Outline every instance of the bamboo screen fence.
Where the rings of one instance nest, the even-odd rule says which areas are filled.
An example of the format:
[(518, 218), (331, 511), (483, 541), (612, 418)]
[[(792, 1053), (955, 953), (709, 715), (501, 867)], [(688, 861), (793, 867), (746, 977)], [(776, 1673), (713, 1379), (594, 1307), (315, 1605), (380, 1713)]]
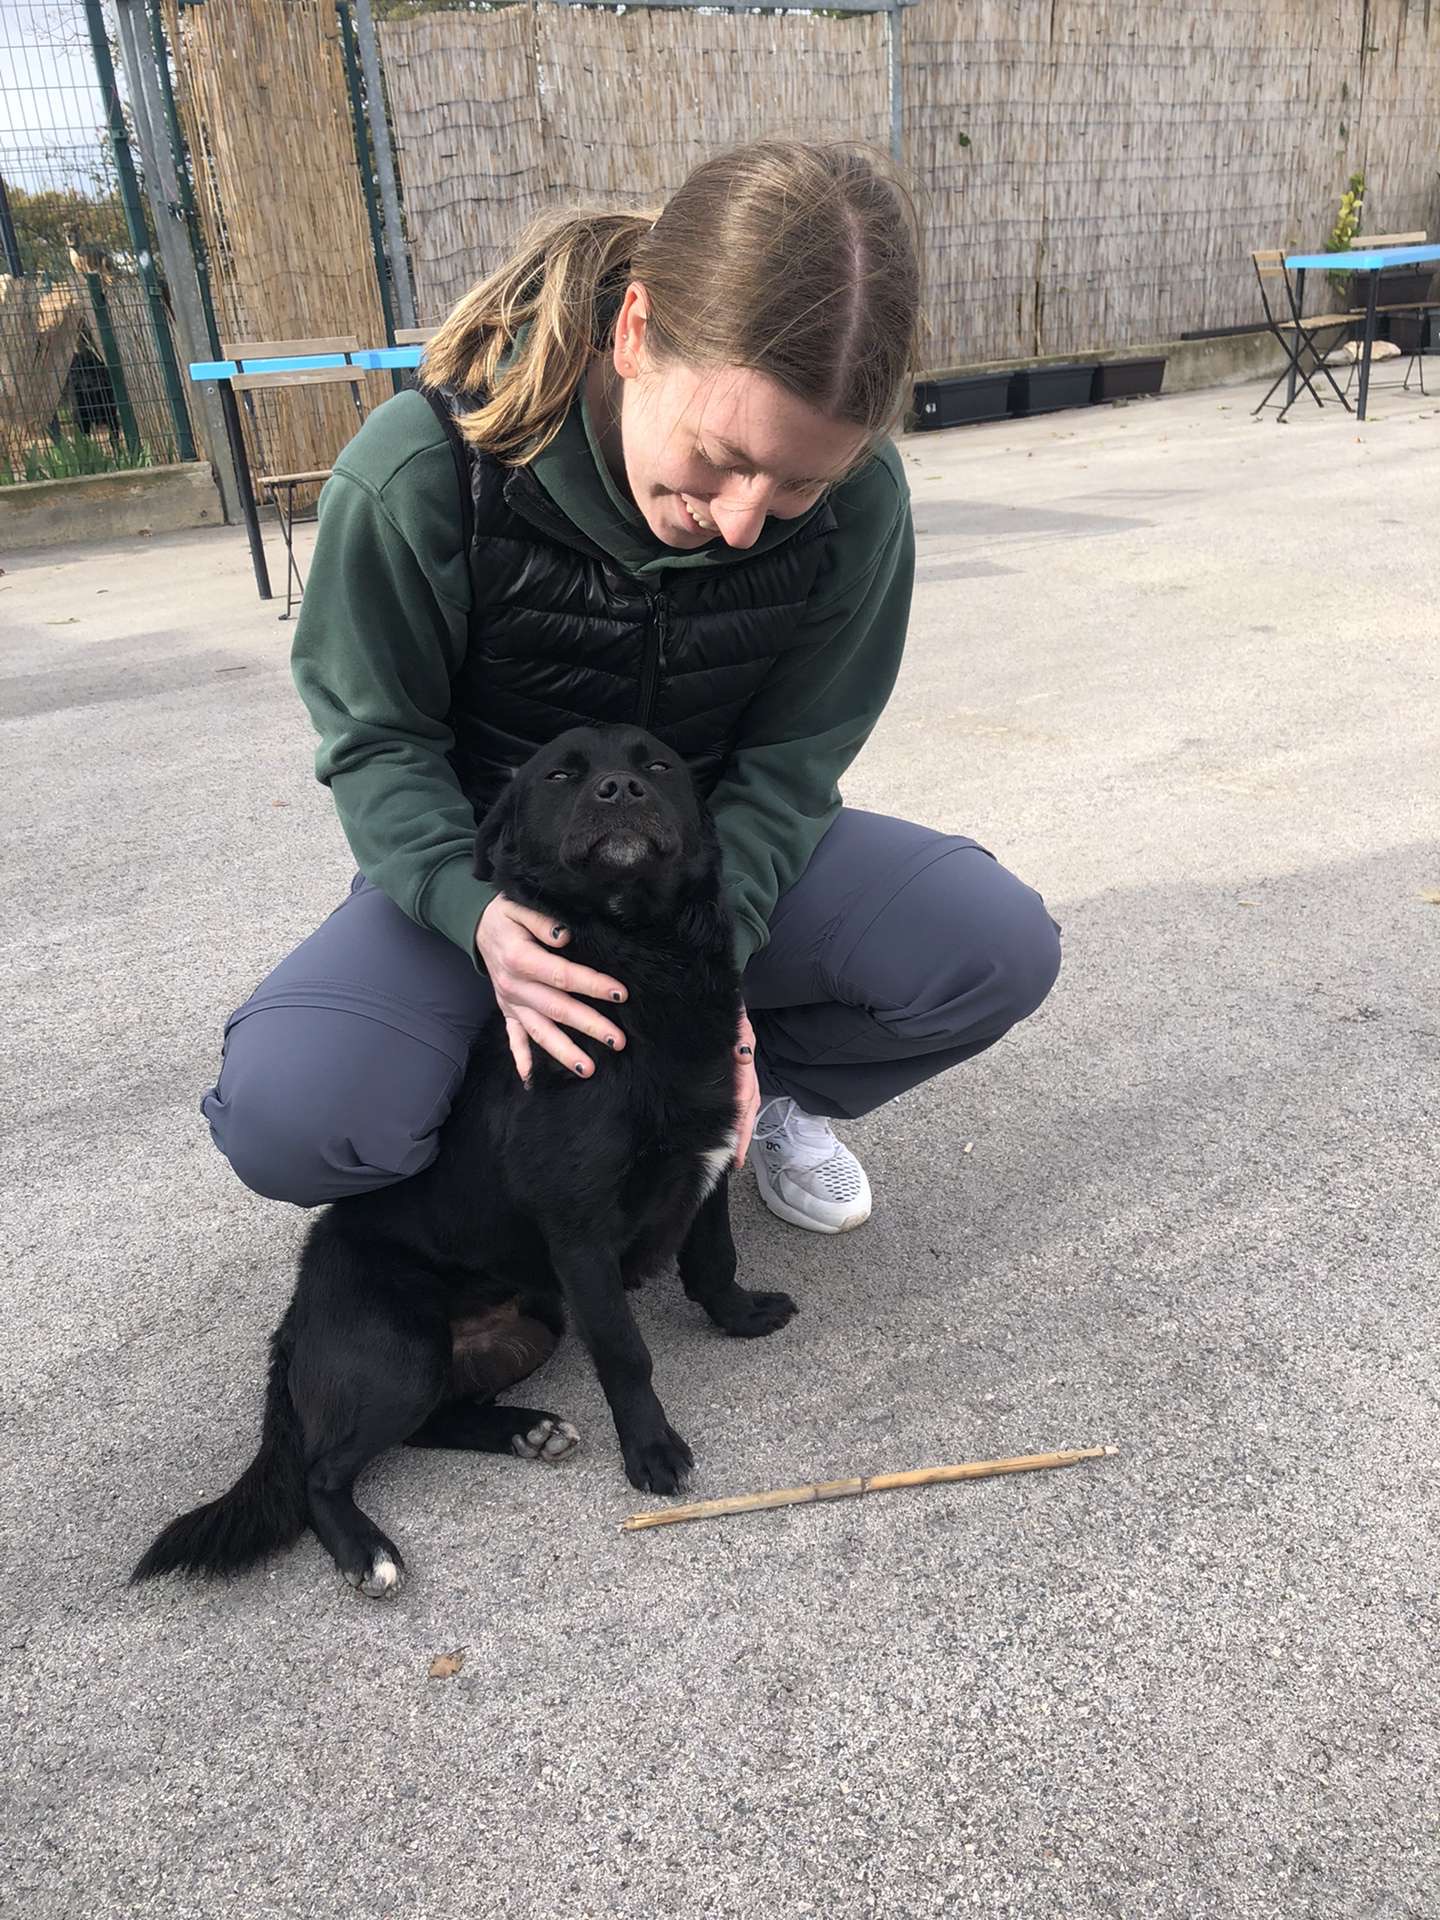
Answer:
[[(334, 0), (207, 0), (200, 7), (164, 0), (166, 28), (175, 57), (177, 102), (191, 154), (221, 341), (289, 341), (349, 335), (370, 346), (384, 341), (384, 320), (359, 174)], [(356, 429), (356, 416), (349, 386), (258, 390), (240, 410), (253, 468), (271, 472), (323, 471)], [(389, 376), (368, 375), (364, 390), (371, 405), (392, 393)]]
[(1290, 243), (1323, 248), (1348, 174), (1363, 168), (1370, 184), (1366, 224), (1386, 230), (1435, 229), (1440, 211), (1440, 8), (1415, 0), (1108, 0), (927, 0), (906, 18), (905, 109), (908, 163), (926, 194), (930, 304), (936, 367), (1031, 355), (1124, 348), (1257, 319), (1251, 250)]
[(658, 204), (700, 158), (766, 131), (785, 130), (811, 138), (889, 139), (883, 20), (873, 14), (834, 19), (635, 10), (624, 13), (518, 5), (490, 15), (438, 12), (387, 22), (379, 32), (422, 319), (437, 320), (479, 279), (499, 265), (517, 231), (540, 210), (570, 204), (602, 206)]
[[(1258, 319), (1249, 251), (1270, 245), (1324, 246), (1348, 174), (1368, 174), (1367, 226), (1389, 231), (1440, 226), (1440, 6), (1419, 0), (923, 0), (903, 16), (904, 153), (925, 222), (929, 369), (1134, 346)], [(584, 9), (529, 1), (486, 13), (430, 7), (382, 21), (379, 37), (422, 323), (432, 323), (503, 258), (514, 235), (537, 211), (562, 204), (655, 204), (707, 153), (765, 133), (889, 142), (884, 18)], [(181, 9), (164, 0), (223, 312), (232, 338), (346, 334), (379, 344), (384, 334), (331, 0), (214, 0)], [(271, 463), (323, 467), (354, 427), (346, 396), (285, 396), (288, 411), (311, 410)]]
[(515, 6), (491, 14), (431, 13), (382, 25), (379, 39), (404, 197), (419, 320), (437, 322), (475, 282), (499, 268), (510, 236), (551, 203), (545, 184), (544, 142), (534, 68), (534, 17), (528, 7)]
[[(996, 0), (925, 0), (904, 16), (903, 94), (906, 161), (919, 193), (927, 238), (929, 363), (936, 368), (1075, 351), (1114, 350), (1257, 319), (1250, 250), (1290, 242), (1322, 247), (1349, 172), (1367, 171), (1371, 226), (1433, 229), (1440, 214), (1440, 9), (1418, 0)], [(424, 318), (435, 320), (502, 257), (513, 234), (537, 208), (566, 203), (644, 204), (662, 196), (702, 154), (765, 132), (888, 141), (883, 19), (573, 9), (539, 4), (488, 15), (436, 12), (384, 24), (380, 36)]]

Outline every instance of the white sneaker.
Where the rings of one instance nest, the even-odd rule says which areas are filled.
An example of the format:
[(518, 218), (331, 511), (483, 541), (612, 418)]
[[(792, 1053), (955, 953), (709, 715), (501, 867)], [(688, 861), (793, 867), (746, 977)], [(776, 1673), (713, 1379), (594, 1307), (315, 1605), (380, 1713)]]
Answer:
[(839, 1233), (858, 1227), (869, 1217), (873, 1201), (867, 1177), (853, 1154), (835, 1138), (828, 1119), (805, 1114), (790, 1097), (776, 1096), (762, 1104), (754, 1132), (756, 1178), (761, 1195), (772, 1212), (792, 1225), (823, 1233)]

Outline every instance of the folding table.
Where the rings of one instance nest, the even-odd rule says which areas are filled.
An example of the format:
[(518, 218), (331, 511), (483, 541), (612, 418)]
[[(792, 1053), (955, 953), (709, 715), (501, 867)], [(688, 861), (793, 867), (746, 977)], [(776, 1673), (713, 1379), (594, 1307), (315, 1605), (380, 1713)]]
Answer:
[[(1376, 327), (1380, 272), (1387, 267), (1433, 263), (1440, 266), (1440, 243), (1413, 246), (1287, 256), (1285, 266), (1296, 273), (1295, 297), (1297, 310), (1303, 313), (1306, 272), (1312, 270), (1370, 275), (1360, 369), (1356, 419), (1365, 420), (1372, 352)], [(1294, 376), (1292, 370), (1289, 392), (1293, 400)]]

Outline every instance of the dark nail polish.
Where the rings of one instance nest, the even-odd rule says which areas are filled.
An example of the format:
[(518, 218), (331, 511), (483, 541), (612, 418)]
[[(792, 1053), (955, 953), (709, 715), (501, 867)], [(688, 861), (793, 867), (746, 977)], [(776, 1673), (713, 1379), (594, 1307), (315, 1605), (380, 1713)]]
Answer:
[(610, 996), (613, 1001), (618, 1003), (623, 1001), (624, 995), (618, 991), (613, 991)]
[(586, 1071), (583, 1065), (577, 1064), (574, 1068), (574, 1072), (581, 1077), (585, 1077)]
[(552, 927), (552, 938), (556, 939), (560, 938), (567, 932), (567, 928), (562, 924), (557, 924)]
[(613, 1038), (606, 1036), (605, 1039), (605, 1044), (613, 1050), (616, 1044)]
[(751, 1057), (752, 1053), (752, 1049), (747, 1045), (743, 1045), (738, 1048), (738, 1052), (740, 1056), (746, 1058)]

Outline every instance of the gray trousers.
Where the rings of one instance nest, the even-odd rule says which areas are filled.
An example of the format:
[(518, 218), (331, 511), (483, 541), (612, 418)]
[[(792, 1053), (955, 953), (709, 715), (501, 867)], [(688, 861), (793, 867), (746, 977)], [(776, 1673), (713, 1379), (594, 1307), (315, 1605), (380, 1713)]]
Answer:
[[(757, 1039), (757, 1069), (763, 1095), (789, 1094), (809, 1114), (856, 1118), (992, 1045), (1044, 1000), (1060, 969), (1059, 931), (1040, 899), (972, 840), (859, 810), (844, 809), (772, 916), (769, 943), (746, 969), (742, 990)], [(216, 1144), (242, 1180), (259, 1194), (308, 1207), (403, 1179), (431, 1163), (474, 1036), (496, 1005), (488, 981), (450, 941), (413, 923), (385, 896), (358, 875), (348, 896), (319, 929), (278, 965), (226, 1024), (220, 1079), (200, 1103)]]

